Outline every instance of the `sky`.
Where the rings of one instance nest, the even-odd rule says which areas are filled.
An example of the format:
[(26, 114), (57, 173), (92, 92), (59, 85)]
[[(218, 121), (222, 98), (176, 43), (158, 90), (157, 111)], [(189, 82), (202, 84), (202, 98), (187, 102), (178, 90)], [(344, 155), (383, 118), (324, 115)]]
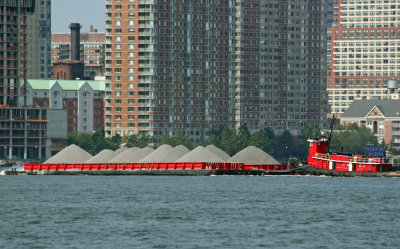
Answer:
[(100, 32), (105, 32), (105, 0), (52, 0), (52, 33), (70, 33), (69, 26), (70, 23), (79, 23), (83, 26), (81, 32), (88, 32), (91, 24)]

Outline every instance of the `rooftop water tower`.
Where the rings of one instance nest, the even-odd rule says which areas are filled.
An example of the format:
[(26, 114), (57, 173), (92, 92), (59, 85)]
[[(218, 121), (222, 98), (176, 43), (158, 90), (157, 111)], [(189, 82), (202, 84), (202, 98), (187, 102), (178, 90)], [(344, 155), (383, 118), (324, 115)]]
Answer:
[(389, 80), (388, 83), (388, 88), (390, 92), (391, 93), (395, 93), (395, 92), (399, 87), (399, 80), (391, 79), (393, 80)]

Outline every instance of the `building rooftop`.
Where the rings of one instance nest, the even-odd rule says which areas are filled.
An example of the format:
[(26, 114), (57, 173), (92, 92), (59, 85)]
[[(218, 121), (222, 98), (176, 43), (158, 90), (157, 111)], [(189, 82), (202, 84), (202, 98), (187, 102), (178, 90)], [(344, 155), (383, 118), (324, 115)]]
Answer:
[(46, 80), (28, 79), (27, 81), (31, 87), (35, 90), (50, 90), (53, 86), (54, 84), (58, 83), (61, 87), (64, 90), (77, 91), (86, 83), (87, 83), (92, 87), (94, 91), (105, 91), (105, 81), (101, 80)]
[(346, 111), (342, 114), (341, 119), (352, 118), (365, 118), (371, 111), (376, 106), (385, 118), (392, 117), (400, 118), (400, 100), (379, 100), (373, 99), (371, 100), (358, 100), (354, 101)]

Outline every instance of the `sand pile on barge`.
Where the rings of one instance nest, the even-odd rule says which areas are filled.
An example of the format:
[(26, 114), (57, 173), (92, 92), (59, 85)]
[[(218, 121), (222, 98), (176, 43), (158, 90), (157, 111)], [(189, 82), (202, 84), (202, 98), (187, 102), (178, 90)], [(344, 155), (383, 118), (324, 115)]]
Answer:
[(231, 158), (227, 153), (217, 147), (213, 145), (209, 145), (206, 147), (205, 148), (216, 155), (220, 158), (224, 160), (225, 161), (226, 161)]
[(93, 157), (89, 159), (86, 163), (106, 163), (110, 160), (116, 156), (116, 150), (115, 152), (111, 150), (107, 149), (105, 149), (103, 150)]
[(127, 147), (122, 147), (118, 149), (115, 151), (115, 156), (119, 154), (128, 149)]
[(219, 157), (202, 146), (199, 146), (190, 152), (184, 155), (180, 158), (175, 161), (176, 162), (216, 162), (214, 163), (221, 162), (225, 162), (224, 160)]
[(109, 163), (135, 163), (149, 154), (151, 152), (148, 150), (146, 150), (135, 147), (133, 147), (124, 151), (110, 160)]
[(279, 162), (267, 153), (266, 153), (260, 149), (253, 146), (250, 146), (240, 151), (227, 161), (227, 162), (236, 163), (243, 163), (253, 165), (269, 165), (280, 164)]
[(172, 162), (173, 162), (185, 154), (189, 152), (189, 151), (185, 146), (181, 145), (174, 148), (169, 145), (165, 144), (164, 144), (142, 159), (138, 162), (149, 163)]
[(74, 144), (71, 145), (65, 148), (43, 163), (46, 164), (58, 164), (69, 163), (73, 164), (84, 163), (93, 157), (93, 156), (78, 146)]
[(174, 148), (169, 145), (165, 144), (159, 147), (151, 153), (149, 154), (145, 157), (138, 161), (139, 162), (168, 162), (167, 157), (168, 159), (168, 156)]
[(146, 155), (146, 156), (154, 151), (154, 149), (150, 147), (145, 147), (143, 148), (142, 149), (143, 153), (147, 154)]

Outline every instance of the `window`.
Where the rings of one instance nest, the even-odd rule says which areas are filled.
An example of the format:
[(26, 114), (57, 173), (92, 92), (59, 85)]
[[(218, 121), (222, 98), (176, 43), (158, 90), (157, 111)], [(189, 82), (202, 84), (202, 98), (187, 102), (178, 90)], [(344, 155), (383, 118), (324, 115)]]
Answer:
[(134, 24), (134, 20), (129, 20), (129, 22), (128, 22), (130, 26), (133, 26)]
[(116, 27), (117, 26), (121, 26), (121, 22), (122, 21), (118, 20), (116, 21), (115, 22)]
[(128, 107), (128, 112), (134, 112), (135, 108), (133, 107)]
[(121, 41), (122, 39), (122, 37), (120, 36), (116, 36), (115, 39), (115, 41)]
[(134, 87), (134, 83), (129, 83), (128, 86), (129, 89), (133, 89)]
[(133, 120), (135, 116), (133, 115), (128, 115), (128, 119), (131, 120)]

